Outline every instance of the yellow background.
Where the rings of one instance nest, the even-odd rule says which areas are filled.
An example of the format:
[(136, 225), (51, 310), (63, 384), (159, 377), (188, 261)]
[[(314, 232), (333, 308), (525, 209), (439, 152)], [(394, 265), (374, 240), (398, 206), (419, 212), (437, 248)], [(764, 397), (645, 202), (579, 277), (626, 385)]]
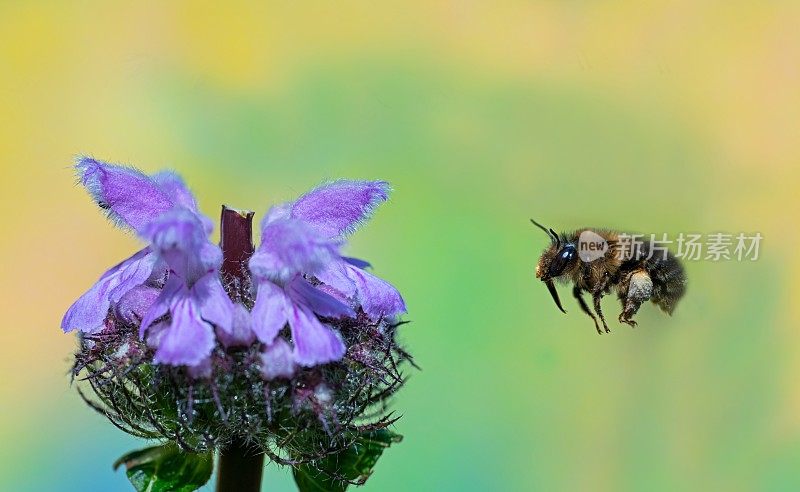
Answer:
[[(0, 242), (0, 487), (4, 490), (130, 490), (123, 473), (110, 470), (113, 459), (142, 443), (118, 431), (83, 405), (65, 376), (75, 338), (58, 330), (63, 311), (108, 267), (137, 250), (137, 239), (111, 227), (77, 186), (69, 166), (77, 153), (136, 165), (149, 172), (168, 166), (179, 171), (195, 190), (204, 212), (215, 218), (222, 202), (259, 212), (332, 177), (385, 178), (395, 186), (393, 198), (353, 240), (348, 253), (371, 260), (377, 273), (400, 287), (411, 309), (401, 335), (422, 366), (394, 402), (406, 440), (386, 453), (364, 490), (385, 491), (428, 490), (800, 490), (800, 310), (795, 280), (800, 273), (797, 230), (800, 97), (800, 5), (795, 1), (630, 2), (282, 2), (257, 5), (241, 2), (0, 2), (0, 204), (3, 238)], [(645, 305), (636, 331), (616, 323), (617, 300), (604, 303), (614, 334), (600, 337), (563, 288), (567, 317), (556, 311), (544, 287), (533, 278), (533, 266), (547, 239), (526, 221), (532, 216), (558, 230), (592, 225), (648, 232), (762, 232), (761, 258), (754, 262), (688, 262), (689, 292), (671, 319)], [(294, 490), (287, 471), (269, 467), (263, 490)]]

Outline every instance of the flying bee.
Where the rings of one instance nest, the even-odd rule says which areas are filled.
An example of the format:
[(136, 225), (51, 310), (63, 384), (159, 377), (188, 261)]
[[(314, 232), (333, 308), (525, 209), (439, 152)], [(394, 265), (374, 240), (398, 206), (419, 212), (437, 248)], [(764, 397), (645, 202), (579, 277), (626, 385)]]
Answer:
[[(536, 277), (545, 283), (557, 307), (565, 313), (553, 280), (572, 282), (572, 291), (582, 311), (592, 318), (598, 333), (602, 334), (597, 318), (599, 318), (606, 333), (610, 332), (601, 308), (601, 298), (615, 290), (622, 305), (622, 311), (618, 318), (619, 322), (635, 327), (637, 323), (632, 319), (642, 304), (649, 299), (670, 316), (678, 301), (685, 294), (686, 278), (681, 262), (670, 252), (648, 240), (631, 241), (632, 235), (609, 230), (584, 228), (568, 233), (559, 234), (531, 219), (532, 224), (544, 231), (551, 238), (551, 243), (543, 252), (536, 266)], [(595, 315), (590, 309), (583, 296), (584, 291), (591, 294)]]

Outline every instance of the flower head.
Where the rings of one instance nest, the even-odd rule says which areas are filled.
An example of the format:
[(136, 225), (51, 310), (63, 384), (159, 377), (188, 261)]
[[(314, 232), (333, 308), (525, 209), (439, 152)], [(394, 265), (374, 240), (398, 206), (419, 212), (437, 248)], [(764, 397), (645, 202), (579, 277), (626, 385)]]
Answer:
[[(80, 332), (74, 375), (84, 373), (101, 402), (104, 414), (119, 426), (136, 435), (167, 438), (186, 448), (212, 448), (235, 438), (251, 442), (268, 454), (279, 441), (288, 460), (320, 460), (319, 431), (328, 436), (330, 450), (363, 427), (353, 423), (399, 388), (404, 380), (398, 366), (411, 358), (395, 341), (399, 316), (407, 311), (402, 297), (392, 285), (369, 272), (367, 263), (340, 255), (347, 236), (356, 231), (389, 196), (387, 182), (338, 180), (319, 186), (294, 201), (271, 207), (261, 222), (260, 244), (255, 249), (250, 240), (252, 215), (222, 208), (234, 227), (222, 231), (220, 247), (208, 240), (214, 225), (200, 213), (195, 198), (178, 175), (167, 171), (149, 176), (137, 170), (82, 157), (76, 163), (77, 178), (114, 223), (137, 234), (147, 245), (108, 271), (69, 308), (62, 321), (62, 330)], [(389, 417), (379, 417), (369, 429), (389, 425)]]

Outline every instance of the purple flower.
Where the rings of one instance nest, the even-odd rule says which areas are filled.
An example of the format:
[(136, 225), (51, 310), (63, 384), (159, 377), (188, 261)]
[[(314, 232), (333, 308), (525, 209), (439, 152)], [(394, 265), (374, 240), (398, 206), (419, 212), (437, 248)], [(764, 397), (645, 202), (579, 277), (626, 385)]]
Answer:
[(301, 365), (310, 366), (340, 359), (345, 353), (344, 343), (338, 335), (319, 321), (314, 312), (321, 315), (346, 316), (355, 317), (355, 311), (333, 298), (313, 288), (301, 275), (316, 273), (338, 258), (338, 243), (320, 234), (310, 225), (302, 221), (288, 217), (286, 206), (270, 209), (262, 223), (261, 245), (250, 260), (249, 267), (257, 286), (256, 301), (252, 311), (254, 333), (263, 344), (272, 345), (281, 329), (288, 323), (290, 327), (294, 346), (294, 360)]
[[(388, 183), (381, 181), (351, 181), (339, 180), (321, 186), (300, 197), (291, 207), (291, 217), (302, 221), (310, 225), (321, 234), (330, 238), (342, 237), (352, 233), (370, 217), (376, 207), (388, 198), (389, 188)], [(399, 292), (390, 284), (364, 270), (369, 264), (364, 261), (341, 257), (328, 264), (326, 269), (315, 273), (316, 277), (329, 288), (322, 288), (338, 298), (348, 300), (354, 305), (359, 305), (372, 320), (395, 317), (406, 312), (406, 306)]]
[[(181, 179), (174, 173), (164, 171), (150, 178), (134, 168), (107, 164), (88, 157), (79, 157), (75, 166), (79, 183), (85, 186), (100, 208), (104, 209), (115, 224), (141, 234), (149, 223), (164, 213), (176, 207), (182, 207), (197, 213), (197, 208), (193, 197)], [(165, 273), (165, 266), (150, 248), (145, 248), (106, 272), (95, 285), (72, 305), (64, 316), (61, 326), (65, 333), (76, 329), (85, 333), (94, 333), (102, 330), (109, 308), (119, 302), (126, 293), (141, 285), (161, 279)], [(146, 306), (139, 305), (140, 311)]]
[(135, 232), (152, 244), (106, 272), (92, 288), (70, 307), (61, 323), (64, 331), (77, 329), (85, 333), (93, 333), (103, 330), (109, 310), (112, 306), (123, 321), (134, 322), (137, 318), (141, 320), (139, 331), (142, 337), (153, 322), (169, 313), (169, 319), (160, 323), (155, 361), (177, 365), (196, 365), (208, 356), (216, 343), (212, 324), (225, 331), (232, 330), (233, 306), (217, 275), (221, 259), (221, 250), (206, 239), (212, 228), (210, 220), (200, 215), (194, 198), (181, 179), (174, 173), (162, 172), (150, 177), (132, 168), (106, 164), (90, 158), (79, 158), (76, 167), (80, 181), (114, 222)]
[(252, 274), (258, 278), (284, 283), (299, 273), (313, 274), (323, 270), (328, 264), (338, 258), (338, 243), (331, 239), (320, 234), (312, 227), (301, 220), (279, 217), (274, 208), (267, 215), (268, 220), (262, 221), (261, 245), (251, 258), (249, 264)]
[(103, 163), (90, 158), (80, 158), (76, 165), (79, 180), (115, 223), (133, 231), (149, 245), (110, 270), (68, 309), (61, 324), (64, 331), (78, 330), (89, 334), (131, 325), (154, 351), (153, 362), (191, 368), (191, 374), (207, 374), (212, 370), (211, 355), (217, 345), (224, 350), (261, 343), (262, 373), (266, 379), (290, 376), (297, 366), (309, 367), (342, 359), (348, 349), (336, 324), (347, 319), (389, 320), (405, 312), (404, 300), (392, 285), (366, 271), (367, 262), (339, 256), (346, 238), (370, 217), (376, 207), (388, 198), (389, 185), (381, 181), (334, 181), (315, 188), (293, 202), (272, 207), (261, 222), (261, 243), (248, 262), (249, 270), (234, 289), (245, 289), (252, 284), (252, 293), (236, 291), (243, 304), (233, 303), (221, 280), (222, 250), (208, 239), (214, 225), (198, 211), (196, 200), (178, 175), (167, 171), (148, 176), (132, 168)]
[[(340, 335), (314, 315), (326, 318), (356, 317), (355, 308), (361, 307), (368, 316), (376, 318), (393, 317), (406, 311), (403, 300), (391, 285), (348, 263), (338, 252), (344, 236), (353, 232), (369, 217), (377, 205), (388, 198), (389, 184), (382, 182), (340, 180), (322, 185), (299, 198), (296, 202), (271, 208), (262, 223), (262, 242), (250, 261), (249, 266), (257, 285), (256, 301), (253, 310), (253, 329), (258, 340), (270, 345), (288, 322), (294, 347), (293, 354), (296, 363), (303, 366), (311, 366), (341, 359), (346, 349)], [(304, 276), (322, 281), (318, 288), (312, 286)]]
[(258, 282), (256, 301), (252, 311), (254, 333), (259, 340), (268, 345), (273, 343), (282, 328), (288, 323), (290, 327), (294, 349), (294, 360), (300, 365), (311, 366), (340, 359), (345, 354), (345, 346), (340, 336), (329, 327), (324, 325), (314, 314), (330, 317), (354, 317), (355, 313), (351, 308), (312, 286), (303, 277), (298, 275), (284, 286), (263, 279)]

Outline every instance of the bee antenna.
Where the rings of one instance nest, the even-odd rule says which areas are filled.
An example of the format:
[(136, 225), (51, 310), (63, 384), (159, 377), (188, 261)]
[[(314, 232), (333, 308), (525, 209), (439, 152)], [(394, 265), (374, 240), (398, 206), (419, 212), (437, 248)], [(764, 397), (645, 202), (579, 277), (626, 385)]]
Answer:
[(532, 224), (541, 229), (547, 234), (549, 235), (551, 234), (549, 230), (542, 225), (531, 218), (530, 220)]
[(549, 231), (552, 236), (555, 240), (557, 244), (557, 247), (560, 247), (560, 239), (556, 232), (551, 228)]
[(531, 218), (530, 220), (532, 224), (541, 229), (554, 241), (556, 242), (557, 246), (560, 246), (560, 240), (557, 234), (553, 230), (552, 228), (549, 229), (545, 227)]

